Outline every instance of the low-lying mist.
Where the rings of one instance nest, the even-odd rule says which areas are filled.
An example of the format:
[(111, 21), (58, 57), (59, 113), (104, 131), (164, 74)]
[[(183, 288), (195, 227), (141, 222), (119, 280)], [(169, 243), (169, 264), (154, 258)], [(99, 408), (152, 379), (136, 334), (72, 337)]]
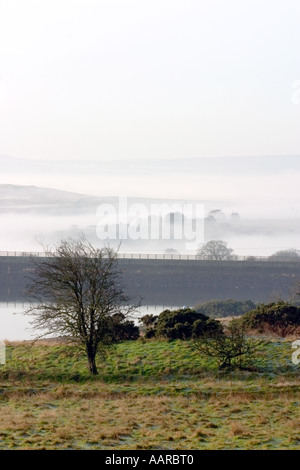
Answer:
[[(62, 216), (34, 214), (33, 212), (25, 214), (6, 213), (1, 215), (0, 246), (0, 251), (43, 251), (43, 245), (53, 245), (62, 238), (73, 237), (81, 233), (85, 233), (92, 243), (99, 247), (107, 245), (117, 248), (120, 243), (120, 239), (100, 239), (97, 227), (101, 222), (96, 212), (85, 215)], [(227, 242), (230, 247), (234, 249), (237, 255), (265, 256), (284, 249), (295, 248), (299, 249), (299, 243), (300, 223), (299, 219), (244, 219), (242, 214), (237, 213), (233, 215), (222, 211), (217, 212), (218, 216), (207, 216), (204, 221), (204, 242), (214, 239), (221, 239)], [(134, 239), (126, 238), (121, 241), (120, 252), (164, 252), (168, 250), (186, 252), (186, 245), (182, 240), (170, 239), (159, 240), (151, 239)], [(109, 232), (107, 224), (102, 230)], [(118, 234), (118, 229), (114, 232)]]
[[(0, 204), (0, 251), (41, 251), (41, 240), (46, 244), (54, 243), (61, 238), (84, 231), (95, 244), (103, 245), (104, 241), (97, 236), (97, 226), (100, 222), (97, 209), (102, 203), (117, 204), (119, 197), (136, 198), (129, 203), (138, 202), (144, 204), (153, 202), (170, 204), (174, 201), (185, 203), (192, 201), (203, 205), (205, 218), (203, 242), (213, 239), (222, 239), (240, 255), (268, 255), (279, 250), (300, 247), (300, 197), (299, 186), (300, 174), (299, 157), (253, 158), (162, 160), (103, 162), (56, 162), (36, 162), (19, 159), (14, 172), (14, 159), (8, 161), (6, 157), (2, 157), (3, 169), (0, 180), (1, 191)], [(137, 240), (122, 240), (121, 250), (137, 252), (176, 250), (185, 250), (180, 240)], [(117, 246), (120, 240), (105, 240), (106, 244)], [(10, 187), (10, 191), (3, 185), (23, 185), (22, 191), (17, 191), (17, 186)], [(51, 188), (58, 191), (47, 191), (38, 188)], [(70, 191), (72, 195), (59, 191)]]

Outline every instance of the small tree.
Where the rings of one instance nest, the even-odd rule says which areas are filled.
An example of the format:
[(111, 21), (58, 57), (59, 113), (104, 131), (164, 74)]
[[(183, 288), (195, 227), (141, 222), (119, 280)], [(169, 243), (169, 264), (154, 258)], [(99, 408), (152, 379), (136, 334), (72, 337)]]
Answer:
[(197, 253), (197, 257), (202, 260), (230, 260), (234, 258), (233, 249), (227, 247), (227, 243), (221, 240), (211, 240), (205, 244), (199, 249)]
[(260, 344), (259, 341), (247, 338), (246, 337), (244, 328), (239, 325), (233, 323), (228, 326), (227, 332), (220, 328), (213, 332), (210, 331), (208, 334), (204, 334), (193, 340), (192, 347), (202, 354), (215, 359), (220, 369), (237, 367), (241, 369), (248, 367), (251, 363), (255, 352)]
[[(82, 236), (77, 240), (62, 240), (54, 251), (46, 250), (46, 256), (42, 259), (33, 259), (35, 270), (28, 289), (28, 294), (33, 304), (26, 313), (32, 315), (32, 326), (43, 331), (43, 336), (53, 334), (77, 340), (85, 346), (89, 367), (91, 374), (97, 374), (96, 355), (100, 345), (106, 346), (119, 339), (124, 333), (121, 327), (117, 328), (137, 306), (129, 307), (129, 298), (125, 295), (121, 280), (120, 274), (117, 270), (117, 253), (108, 248), (96, 249)], [(132, 334), (132, 325), (127, 324), (127, 333)]]

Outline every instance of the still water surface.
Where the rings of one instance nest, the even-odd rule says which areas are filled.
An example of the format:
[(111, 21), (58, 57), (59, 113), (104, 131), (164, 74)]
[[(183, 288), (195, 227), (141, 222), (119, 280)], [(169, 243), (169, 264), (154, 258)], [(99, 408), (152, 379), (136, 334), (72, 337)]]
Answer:
[[(30, 317), (24, 314), (29, 305), (25, 303), (0, 302), (0, 340), (18, 341), (34, 339), (39, 333), (30, 326)], [(148, 306), (141, 306), (135, 314), (135, 319), (147, 314), (159, 315), (163, 310), (168, 309), (172, 310), (178, 308), (178, 306), (146, 305)]]

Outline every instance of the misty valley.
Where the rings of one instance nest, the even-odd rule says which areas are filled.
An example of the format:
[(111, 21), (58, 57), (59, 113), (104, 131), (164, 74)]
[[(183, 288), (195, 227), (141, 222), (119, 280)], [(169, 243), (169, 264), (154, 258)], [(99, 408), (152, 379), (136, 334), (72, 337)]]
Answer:
[[(299, 242), (300, 222), (296, 209), (290, 207), (285, 213), (279, 209), (276, 216), (276, 207), (267, 209), (265, 213), (256, 215), (249, 211), (249, 207), (241, 205), (240, 209), (226, 202), (176, 200), (145, 198), (126, 198), (126, 213), (120, 213), (120, 197), (95, 197), (38, 187), (10, 185), (0, 185), (0, 212), (1, 218), (0, 251), (43, 251), (43, 244), (49, 245), (54, 244), (60, 239), (84, 233), (95, 246), (108, 245), (125, 253), (179, 253), (196, 254), (199, 247), (208, 240), (219, 239), (226, 241), (238, 256), (268, 256), (281, 249), (297, 248)], [(195, 207), (201, 207), (201, 218), (194, 218), (193, 213)], [(161, 208), (159, 215), (151, 213), (151, 208)], [(192, 209), (186, 214), (183, 209), (188, 206)]]

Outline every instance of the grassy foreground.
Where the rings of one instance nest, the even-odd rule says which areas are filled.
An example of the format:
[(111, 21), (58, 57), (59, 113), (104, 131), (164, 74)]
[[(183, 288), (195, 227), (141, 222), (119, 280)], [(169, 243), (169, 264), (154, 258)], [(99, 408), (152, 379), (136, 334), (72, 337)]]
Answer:
[(268, 341), (259, 354), (253, 371), (219, 372), (212, 361), (198, 356), (185, 341), (138, 341), (119, 344), (110, 350), (106, 361), (98, 360), (99, 376), (95, 378), (88, 375), (85, 354), (76, 347), (53, 343), (37, 343), (33, 346), (25, 343), (7, 345), (7, 363), (0, 367), (0, 449), (153, 449), (180, 450), (217, 449), (300, 449), (300, 366), (293, 365), (291, 360), (292, 350), (290, 341)]

